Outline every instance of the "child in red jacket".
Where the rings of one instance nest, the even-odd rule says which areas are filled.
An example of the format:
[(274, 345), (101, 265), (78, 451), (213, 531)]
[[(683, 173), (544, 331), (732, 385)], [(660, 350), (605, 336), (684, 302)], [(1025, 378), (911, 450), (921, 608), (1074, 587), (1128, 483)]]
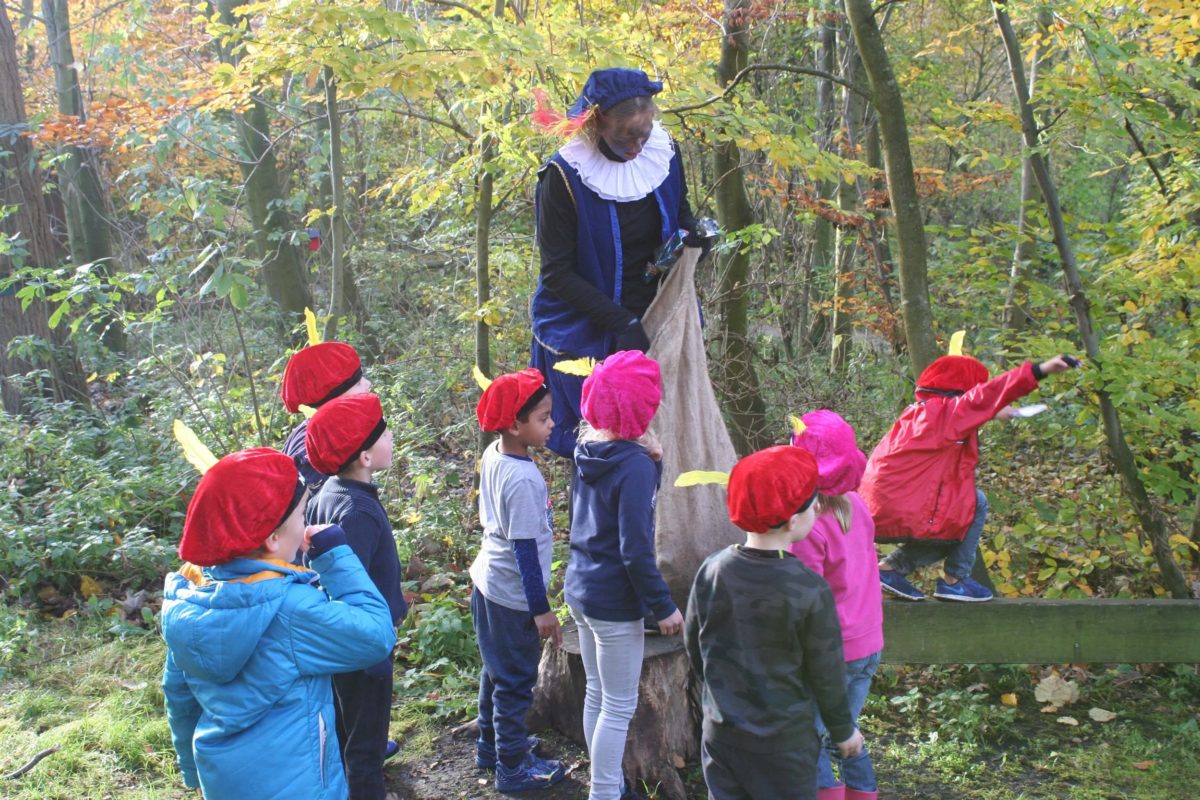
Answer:
[(880, 563), (882, 589), (905, 600), (922, 600), (925, 596), (906, 579), (913, 570), (944, 560), (944, 577), (938, 580), (934, 596), (938, 599), (973, 602), (990, 600), (993, 593), (970, 577), (988, 508), (986, 496), (975, 487), (975, 471), (979, 458), (978, 429), (991, 419), (1012, 417), (1009, 404), (1036, 389), (1041, 378), (1079, 365), (1079, 360), (1063, 354), (1037, 365), (1027, 362), (990, 380), (985, 365), (968, 356), (942, 356), (929, 365), (918, 378), (914, 404), (910, 405), (871, 454), (859, 491), (876, 523), (876, 542), (904, 543)]

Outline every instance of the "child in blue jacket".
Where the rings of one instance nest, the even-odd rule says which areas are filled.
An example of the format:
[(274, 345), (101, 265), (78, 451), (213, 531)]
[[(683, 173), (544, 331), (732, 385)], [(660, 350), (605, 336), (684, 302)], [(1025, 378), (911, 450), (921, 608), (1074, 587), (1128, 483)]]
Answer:
[(643, 619), (648, 609), (664, 636), (679, 633), (684, 621), (656, 564), (654, 515), (657, 488), (661, 475), (661, 451), (645, 434), (661, 400), (661, 377), (657, 362), (636, 351), (620, 351), (606, 358), (583, 383), (581, 408), (586, 425), (581, 426), (575, 457), (570, 557), (565, 578), (565, 597), (577, 626), (586, 679), (584, 733), (591, 761), (590, 800), (617, 800), (625, 791), (621, 765), (629, 724), (635, 711), (644, 646)]
[[(305, 528), (301, 501), (306, 493), (292, 458), (269, 448), (255, 448), (225, 456), (203, 476), (188, 508), (179, 553), (187, 565), (166, 577), (161, 623), (167, 647), (163, 686), (172, 738), (185, 786), (201, 789), (207, 800), (237, 800), (248, 796), (344, 800), (348, 792), (335, 733), (331, 674), (365, 667), (388, 655), (396, 639), (387, 607), (336, 526)], [(306, 550), (314, 570), (287, 563), (297, 550)], [(324, 591), (315, 586), (318, 574)]]

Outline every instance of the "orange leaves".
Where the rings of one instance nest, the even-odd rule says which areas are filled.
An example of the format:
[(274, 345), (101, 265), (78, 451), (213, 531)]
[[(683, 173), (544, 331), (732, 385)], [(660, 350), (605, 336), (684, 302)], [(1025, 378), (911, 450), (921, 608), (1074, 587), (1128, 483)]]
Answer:
[(173, 113), (173, 105), (152, 105), (142, 101), (134, 101), (118, 96), (111, 96), (94, 102), (89, 106), (86, 120), (75, 116), (56, 114), (45, 119), (30, 136), (38, 143), (54, 146), (75, 146), (97, 148), (113, 148), (118, 152), (127, 152), (129, 148), (118, 144), (135, 130), (149, 127), (157, 129), (167, 117)]

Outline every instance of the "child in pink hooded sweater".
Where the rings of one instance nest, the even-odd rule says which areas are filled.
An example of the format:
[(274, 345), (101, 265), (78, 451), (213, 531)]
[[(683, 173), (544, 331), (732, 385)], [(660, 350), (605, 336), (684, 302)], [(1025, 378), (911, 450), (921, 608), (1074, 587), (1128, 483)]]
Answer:
[[(857, 446), (854, 429), (835, 412), (818, 409), (803, 416), (804, 430), (792, 436), (792, 443), (814, 454), (818, 469), (816, 510), (817, 519), (808, 537), (792, 544), (789, 550), (828, 583), (833, 594), (842, 631), (848, 701), (852, 717), (856, 724), (869, 690), (870, 683), (880, 661), (883, 639), (882, 594), (874, 542), (875, 526), (865, 502), (855, 493), (866, 467), (866, 457)], [(824, 742), (817, 761), (818, 800), (875, 800), (877, 788), (871, 757), (865, 747), (855, 756), (843, 759), (836, 753), (818, 716), (818, 729)], [(834, 777), (831, 758), (838, 761), (840, 782)]]

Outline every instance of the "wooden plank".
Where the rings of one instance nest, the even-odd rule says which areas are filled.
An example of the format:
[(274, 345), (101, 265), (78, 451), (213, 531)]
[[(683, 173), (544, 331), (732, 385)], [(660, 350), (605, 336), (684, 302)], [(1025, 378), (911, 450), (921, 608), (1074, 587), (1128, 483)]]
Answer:
[(885, 661), (891, 663), (930, 664), (973, 663), (1200, 663), (1200, 600), (1039, 600), (1017, 599), (974, 603), (925, 601), (911, 602), (889, 600), (884, 603)]

